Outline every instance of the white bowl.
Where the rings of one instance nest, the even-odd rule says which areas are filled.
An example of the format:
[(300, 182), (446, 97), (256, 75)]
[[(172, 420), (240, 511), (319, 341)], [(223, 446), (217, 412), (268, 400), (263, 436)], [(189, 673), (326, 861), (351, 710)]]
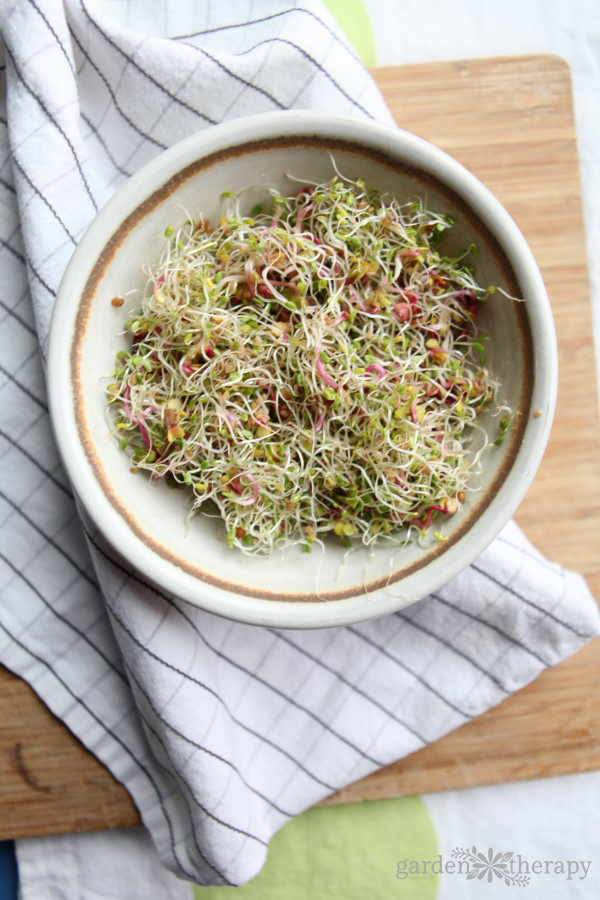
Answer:
[[(551, 426), (557, 383), (556, 345), (551, 310), (541, 277), (527, 244), (505, 209), (473, 175), (437, 148), (405, 132), (352, 119), (295, 110), (245, 118), (201, 132), (161, 154), (124, 185), (97, 216), (77, 248), (62, 281), (52, 321), (48, 368), (51, 411), (60, 452), (76, 493), (105, 538), (150, 581), (193, 604), (235, 620), (273, 626), (307, 628), (346, 624), (390, 613), (428, 595), (461, 571), (487, 547), (517, 508), (540, 462)], [(476, 490), (461, 511), (443, 522), (449, 540), (427, 549), (414, 545), (399, 551), (389, 545), (353, 552), (342, 566), (343, 548), (333, 544), (324, 552), (302, 553), (299, 547), (278, 552), (268, 558), (249, 558), (227, 548), (216, 520), (197, 515), (188, 524), (185, 491), (174, 491), (129, 473), (130, 463), (110, 433), (105, 414), (105, 386), (114, 364), (124, 312), (111, 306), (110, 298), (146, 283), (141, 269), (159, 258), (165, 226), (188, 218), (182, 210), (212, 218), (220, 208), (222, 192), (262, 182), (290, 194), (286, 173), (310, 180), (328, 180), (333, 174), (330, 152), (345, 176), (366, 178), (368, 184), (400, 197), (422, 195), (430, 208), (455, 216), (458, 245), (479, 244), (477, 279), (483, 284), (496, 283), (527, 302), (515, 304), (499, 295), (486, 304), (481, 325), (492, 336), (487, 354), (490, 367), (501, 381), (501, 398), (519, 412), (503, 446), (486, 453), (483, 473), (472, 480)], [(497, 435), (497, 422), (483, 418), (482, 423)]]

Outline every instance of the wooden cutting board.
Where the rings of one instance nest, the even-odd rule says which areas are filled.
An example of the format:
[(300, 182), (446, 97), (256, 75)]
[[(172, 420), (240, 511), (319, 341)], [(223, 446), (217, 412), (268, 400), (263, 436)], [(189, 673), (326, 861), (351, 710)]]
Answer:
[[(568, 67), (559, 58), (539, 56), (385, 68), (373, 73), (399, 125), (446, 149), (488, 185), (510, 211), (528, 239), (544, 275), (554, 311), (559, 341), (560, 385), (554, 429), (543, 464), (516, 518), (544, 554), (584, 573), (597, 598), (600, 594), (600, 439), (581, 199)], [(340, 803), (574, 772), (600, 768), (600, 641), (596, 641), (481, 717), (426, 748), (337, 793), (325, 803)], [(137, 824), (139, 818), (128, 793), (45, 708), (25, 682), (0, 669), (0, 837), (16, 837)]]

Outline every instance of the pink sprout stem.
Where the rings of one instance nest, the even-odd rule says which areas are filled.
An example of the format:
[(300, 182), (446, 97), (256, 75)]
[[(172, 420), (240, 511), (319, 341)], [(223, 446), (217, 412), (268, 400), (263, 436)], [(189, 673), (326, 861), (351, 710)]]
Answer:
[(254, 504), (258, 498), (259, 492), (258, 483), (255, 477), (249, 472), (243, 472), (233, 478), (231, 484), (236, 490), (236, 482), (239, 489), (239, 479), (243, 477), (249, 482), (252, 489), (252, 496), (247, 498), (242, 498), (237, 501), (241, 506), (248, 506)]
[(373, 364), (367, 367), (366, 370), (367, 373), (373, 372), (377, 372), (379, 375), (379, 380), (385, 377), (386, 373), (385, 369), (381, 365)]
[(152, 450), (152, 442), (149, 435), (147, 430), (140, 417), (137, 421), (138, 426), (142, 437), (144, 441), (150, 450)]
[(152, 450), (152, 441), (146, 428), (143, 421), (148, 412), (155, 411), (155, 407), (151, 406), (147, 407), (137, 418), (133, 416), (130, 405), (128, 401), (130, 396), (130, 387), (127, 385), (123, 399), (123, 409), (126, 416), (130, 419), (132, 423), (138, 425), (142, 438), (150, 450)]
[(296, 217), (296, 223), (294, 229), (295, 232), (300, 232), (302, 224), (303, 219), (314, 209), (314, 203), (308, 203), (299, 210)]
[(314, 424), (313, 429), (315, 433), (319, 432), (321, 429), (324, 423), (325, 417), (324, 413), (321, 413)]
[(433, 505), (427, 508), (426, 513), (425, 519), (421, 520), (417, 518), (411, 520), (411, 524), (415, 524), (419, 527), (427, 527), (430, 525), (432, 517), (434, 511), (439, 511), (447, 515), (447, 511), (445, 507), (438, 505)]
[(339, 386), (328, 374), (324, 366), (320, 356), (320, 346), (315, 349), (316, 368), (318, 373), (324, 382), (329, 386), (339, 391)]
[(128, 401), (130, 394), (130, 388), (128, 385), (124, 393), (123, 402), (123, 408), (126, 415), (129, 419), (133, 421), (132, 413), (131, 412), (131, 408)]

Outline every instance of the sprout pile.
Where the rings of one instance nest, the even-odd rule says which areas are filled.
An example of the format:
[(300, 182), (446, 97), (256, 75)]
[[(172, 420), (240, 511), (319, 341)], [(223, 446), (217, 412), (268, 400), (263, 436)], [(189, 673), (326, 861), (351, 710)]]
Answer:
[(189, 488), (193, 508), (224, 519), (228, 544), (250, 554), (269, 554), (275, 549), (302, 542), (306, 551), (330, 533), (350, 547), (354, 538), (368, 545), (382, 538), (403, 542), (418, 537), (460, 508), (471, 472), (488, 441), (476, 417), (496, 398), (497, 386), (486, 367), (476, 321), (479, 307), (495, 289), (478, 286), (468, 262), (470, 249), (457, 259), (442, 256), (438, 243), (454, 220), (427, 210), (420, 201), (403, 204), (338, 174), (328, 183), (304, 186), (291, 197), (272, 191), (269, 204), (243, 216), (240, 196), (225, 195), (225, 211), (215, 228), (202, 218), (165, 231), (167, 243), (160, 263), (151, 270), (140, 308), (129, 314), (130, 350), (118, 352), (112, 383), (107, 388), (113, 427), (134, 468)]

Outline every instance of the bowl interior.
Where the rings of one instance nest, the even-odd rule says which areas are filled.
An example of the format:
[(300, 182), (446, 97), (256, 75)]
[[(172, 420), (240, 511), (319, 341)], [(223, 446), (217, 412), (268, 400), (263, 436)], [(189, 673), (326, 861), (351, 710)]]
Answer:
[[(193, 578), (242, 594), (291, 600), (337, 599), (371, 592), (422, 568), (435, 557), (443, 555), (464, 536), (500, 488), (517, 452), (529, 411), (532, 386), (531, 338), (524, 306), (497, 294), (487, 302), (480, 320), (481, 330), (491, 336), (486, 352), (490, 368), (502, 383), (498, 398), (519, 413), (504, 445), (485, 452), (481, 471), (474, 474), (464, 510), (439, 523), (449, 540), (422, 548), (415, 544), (403, 549), (384, 544), (373, 549), (358, 548), (349, 554), (332, 541), (324, 554), (316, 547), (310, 555), (295, 546), (266, 558), (249, 558), (226, 547), (221, 520), (198, 515), (188, 520), (188, 493), (130, 473), (130, 461), (119, 449), (107, 423), (104, 388), (110, 379), (116, 352), (128, 345), (125, 336), (118, 336), (129, 310), (138, 304), (133, 295), (120, 310), (110, 306), (112, 296), (145, 287), (144, 267), (157, 261), (164, 245), (164, 228), (201, 215), (215, 221), (222, 212), (222, 190), (240, 191), (256, 185), (244, 195), (248, 210), (265, 196), (267, 186), (289, 194), (299, 187), (286, 174), (308, 181), (327, 181), (334, 173), (331, 155), (341, 173), (351, 178), (364, 177), (368, 185), (394, 194), (399, 200), (420, 196), (427, 206), (458, 220), (444, 246), (450, 254), (475, 242), (480, 250), (475, 260), (479, 283), (498, 285), (518, 296), (520, 287), (499, 244), (466, 202), (433, 177), (378, 152), (339, 141), (307, 137), (242, 145), (191, 164), (160, 187), (121, 221), (114, 221), (113, 232), (84, 286), (71, 356), (78, 433), (102, 492), (125, 525), (148, 549)], [(485, 412), (479, 422), (495, 438), (498, 433), (498, 419)]]

